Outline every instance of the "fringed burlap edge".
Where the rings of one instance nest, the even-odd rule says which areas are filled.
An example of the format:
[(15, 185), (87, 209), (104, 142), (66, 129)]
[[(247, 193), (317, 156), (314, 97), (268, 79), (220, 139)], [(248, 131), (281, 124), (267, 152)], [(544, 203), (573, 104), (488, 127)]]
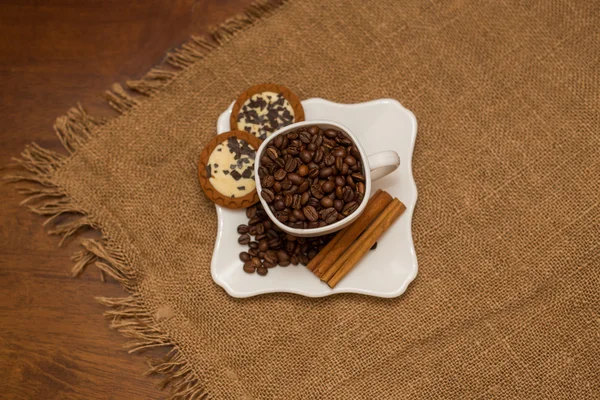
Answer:
[[(94, 135), (97, 129), (111, 120), (90, 116), (82, 106), (78, 105), (56, 120), (54, 130), (68, 154), (64, 155), (41, 147), (34, 143), (26, 147), (19, 158), (13, 159), (20, 167), (19, 172), (4, 174), (5, 182), (29, 182), (34, 184), (16, 190), (28, 197), (20, 203), (27, 206), (31, 212), (48, 217), (44, 223), (50, 234), (61, 235), (60, 247), (66, 238), (88, 229), (99, 230), (103, 236), (101, 240), (81, 239), (82, 249), (73, 256), (72, 276), (78, 276), (84, 272), (87, 266), (94, 265), (99, 269), (103, 282), (107, 275), (121, 283), (131, 296), (123, 298), (96, 298), (109, 309), (104, 314), (111, 320), (111, 327), (118, 330), (132, 340), (125, 345), (131, 353), (153, 347), (171, 347), (170, 351), (162, 358), (149, 361), (147, 374), (162, 374), (164, 378), (159, 385), (162, 389), (170, 387), (170, 399), (207, 399), (211, 396), (203, 388), (192, 365), (188, 361), (175, 341), (161, 328), (157, 316), (150, 312), (139, 292), (134, 270), (124, 252), (105, 233), (100, 223), (84, 209), (78, 206), (66, 190), (56, 183), (54, 177), (63, 164)], [(116, 118), (126, 114), (146, 99), (163, 89), (184, 70), (230, 40), (238, 33), (270, 15), (289, 0), (260, 0), (252, 5), (242, 14), (228, 20), (215, 29), (208, 38), (192, 37), (177, 49), (167, 53), (163, 65), (152, 68), (142, 79), (127, 81), (125, 86), (117, 83), (105, 95), (108, 104), (120, 114)], [(65, 214), (71, 216), (66, 221), (56, 222)]]

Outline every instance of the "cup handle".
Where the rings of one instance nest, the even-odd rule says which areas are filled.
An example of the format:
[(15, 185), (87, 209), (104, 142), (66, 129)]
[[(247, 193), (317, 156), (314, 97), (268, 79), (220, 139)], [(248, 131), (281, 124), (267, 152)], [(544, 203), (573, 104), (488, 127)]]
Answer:
[(368, 156), (371, 174), (371, 180), (374, 181), (379, 179), (389, 174), (394, 171), (399, 167), (400, 163), (400, 157), (395, 151), (389, 150), (376, 153)]

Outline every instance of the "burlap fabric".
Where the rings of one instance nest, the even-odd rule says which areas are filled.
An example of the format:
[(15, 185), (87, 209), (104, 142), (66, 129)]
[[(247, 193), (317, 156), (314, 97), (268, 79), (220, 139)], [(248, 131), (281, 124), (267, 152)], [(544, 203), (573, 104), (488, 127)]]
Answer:
[[(63, 211), (78, 211), (81, 217), (53, 228), (66, 235), (85, 225), (102, 229), (103, 241), (83, 241), (86, 250), (77, 255), (76, 273), (94, 261), (107, 274), (123, 282), (132, 295), (126, 299), (103, 299), (113, 310), (115, 326), (134, 338), (134, 346), (175, 345), (173, 352), (154, 364), (153, 371), (165, 374), (176, 395), (233, 399), (598, 398), (600, 385), (600, 3), (595, 1), (343, 1), (309, 0), (262, 4), (214, 33), (220, 46), (196, 39), (169, 55), (167, 62), (182, 69), (156, 68), (144, 79), (128, 85), (147, 97), (114, 87), (107, 98), (123, 115), (109, 121), (96, 120), (77, 109), (57, 121), (56, 129), (70, 156), (61, 156), (33, 146), (24, 153), (23, 164), (45, 188), (32, 210), (52, 216)], [(215, 207), (203, 196), (196, 174), (196, 161), (203, 145), (215, 134), (215, 119), (243, 89), (260, 82), (277, 82), (294, 89), (301, 98), (321, 97), (348, 104), (386, 97), (396, 98), (418, 116), (419, 128), (413, 166), (420, 197), (412, 226), (420, 268), (416, 282), (398, 299), (381, 299), (355, 295), (339, 295), (317, 300), (283, 293), (236, 300), (211, 281), (209, 266), (216, 230)]]

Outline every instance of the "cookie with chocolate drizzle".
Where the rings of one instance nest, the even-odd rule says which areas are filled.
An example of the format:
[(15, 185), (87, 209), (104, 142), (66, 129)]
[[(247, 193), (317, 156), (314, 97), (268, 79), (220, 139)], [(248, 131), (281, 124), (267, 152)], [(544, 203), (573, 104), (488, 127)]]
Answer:
[(247, 132), (262, 140), (266, 138), (272, 133), (287, 125), (304, 120), (304, 111), (299, 98), (287, 88), (281, 85), (267, 83), (253, 86), (242, 93), (238, 98), (233, 107), (230, 119), (230, 128)]
[(246, 208), (259, 201), (254, 178), (254, 160), (256, 152), (262, 141), (247, 132), (239, 131), (230, 131), (225, 133), (218, 135), (209, 142), (203, 150), (200, 156), (198, 166), (198, 174), (201, 187), (210, 200), (224, 207), (231, 208)]

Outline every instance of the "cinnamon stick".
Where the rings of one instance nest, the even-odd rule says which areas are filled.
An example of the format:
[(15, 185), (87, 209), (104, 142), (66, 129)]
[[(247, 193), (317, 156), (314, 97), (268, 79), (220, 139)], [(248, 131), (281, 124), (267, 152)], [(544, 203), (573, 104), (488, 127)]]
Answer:
[(346, 276), (358, 262), (369, 250), (379, 238), (405, 210), (407, 208), (396, 197), (357, 240), (347, 251), (347, 255), (344, 255), (345, 260), (341, 265), (337, 262), (332, 268), (337, 267), (337, 271), (327, 280), (327, 284), (332, 288), (336, 286), (342, 278)]
[(307, 267), (310, 271), (314, 271), (321, 263), (326, 256), (337, 244), (340, 240), (344, 234), (350, 227), (346, 227), (339, 231), (321, 251), (310, 261)]
[(392, 200), (391, 195), (384, 191), (378, 190), (369, 201), (364, 211), (353, 224), (340, 233), (341, 237), (336, 244), (326, 251), (323, 249), (319, 254), (323, 253), (324, 257), (318, 266), (313, 272), (320, 278), (334, 263), (352, 244), (367, 227), (384, 209)]

